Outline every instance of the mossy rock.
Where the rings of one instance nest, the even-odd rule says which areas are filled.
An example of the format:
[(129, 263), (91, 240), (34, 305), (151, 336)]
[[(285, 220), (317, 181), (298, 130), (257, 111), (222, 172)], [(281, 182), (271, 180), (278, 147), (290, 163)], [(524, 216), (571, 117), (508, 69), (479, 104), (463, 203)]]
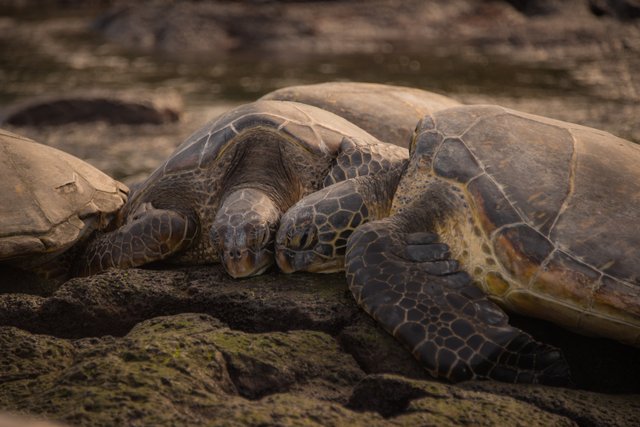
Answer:
[(342, 352), (339, 346), (332, 337), (322, 332), (303, 331), (278, 332), (259, 334), (248, 334), (236, 331), (225, 330), (217, 333), (214, 339), (218, 350), (222, 353), (227, 363), (227, 368), (241, 396), (254, 399), (271, 394), (295, 389), (305, 394), (315, 394), (320, 389), (324, 389), (326, 397), (345, 402), (350, 390), (364, 375), (354, 360), (349, 354)]
[[(251, 334), (230, 330), (218, 320), (204, 314), (182, 314), (174, 316), (154, 318), (139, 324), (123, 337), (88, 338), (74, 341), (32, 334), (13, 328), (1, 328), (0, 341), (17, 343), (5, 360), (15, 360), (28, 368), (28, 359), (20, 360), (21, 355), (57, 355), (54, 360), (43, 357), (28, 378), (8, 377), (0, 388), (0, 401), (5, 408), (42, 414), (52, 418), (79, 425), (194, 425), (203, 423), (218, 414), (242, 408), (242, 413), (256, 412), (256, 421), (278, 411), (277, 402), (254, 404), (249, 400), (276, 393), (297, 392), (288, 399), (305, 401), (320, 414), (328, 407), (342, 408), (338, 412), (351, 413), (339, 405), (321, 400), (346, 400), (351, 389), (363, 375), (352, 357), (342, 352), (333, 338), (321, 332), (300, 331)], [(302, 411), (294, 417), (303, 418)]]
[(375, 411), (402, 425), (474, 425), (563, 426), (570, 425), (593, 426), (620, 426), (635, 425), (640, 414), (640, 395), (609, 395), (579, 390), (533, 385), (516, 385), (485, 381), (472, 381), (456, 385), (432, 381), (416, 380), (394, 375), (369, 375), (356, 386), (349, 400), (348, 407), (361, 411)]
[(432, 379), (426, 371), (407, 349), (400, 345), (397, 341), (369, 316), (362, 315), (350, 325), (344, 328), (337, 338), (344, 349), (351, 354), (366, 373), (371, 374), (380, 374), (385, 373), (396, 374), (418, 379)]
[(569, 419), (543, 410), (533, 405), (506, 396), (463, 390), (451, 385), (428, 381), (411, 380), (401, 377), (389, 375), (373, 375), (362, 381), (355, 389), (348, 406), (355, 409), (377, 411), (388, 417), (393, 417), (394, 424), (403, 425), (449, 425), (453, 426), (470, 425), (483, 425), (490, 426), (499, 425), (522, 426), (572, 426), (577, 425)]

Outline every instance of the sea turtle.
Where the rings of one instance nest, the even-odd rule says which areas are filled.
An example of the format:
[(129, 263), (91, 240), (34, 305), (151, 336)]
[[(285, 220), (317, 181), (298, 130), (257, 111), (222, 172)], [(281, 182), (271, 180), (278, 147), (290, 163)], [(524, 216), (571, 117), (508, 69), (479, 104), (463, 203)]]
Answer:
[(382, 141), (408, 147), (416, 123), (426, 115), (442, 109), (460, 105), (460, 103), (448, 97), (420, 89), (391, 85), (355, 82), (332, 82), (316, 84), (286, 87), (264, 95), (261, 100), (283, 100), (300, 102), (327, 110), (344, 118), (360, 127)]
[(76, 271), (81, 275), (93, 274), (111, 267), (127, 268), (169, 258), (171, 262), (182, 264), (197, 264), (221, 261), (231, 276), (242, 277), (261, 273), (273, 263), (273, 242), (280, 215), (300, 198), (326, 185), (348, 178), (397, 167), (408, 157), (408, 149), (383, 143), (343, 118), (313, 106), (287, 101), (259, 101), (236, 108), (199, 130), (184, 142), (132, 195), (119, 216), (119, 228), (93, 239), (79, 259)]
[(85, 162), (71, 155), (4, 130), (0, 130), (0, 187), (3, 199), (0, 205), (0, 265), (5, 269), (14, 269), (39, 272), (45, 280), (57, 281), (65, 279), (71, 265), (71, 257), (68, 250), (96, 230), (106, 227), (127, 199), (128, 190), (125, 185), (111, 178)]
[[(181, 263), (213, 262), (220, 260), (232, 277), (242, 277), (261, 273), (273, 263), (272, 240), (281, 213), (302, 195), (336, 181), (393, 167), (409, 154), (404, 151), (382, 144), (374, 138), (331, 114), (323, 113), (312, 107), (292, 108), (293, 104), (264, 101), (233, 111), (203, 128), (185, 141), (165, 164), (140, 186), (146, 195), (134, 196), (122, 215), (121, 223), (141, 218), (140, 213), (154, 206), (172, 212), (174, 203), (184, 203), (176, 209), (186, 212), (187, 224), (197, 223), (200, 227), (211, 231), (209, 238), (197, 238), (197, 244), (192, 246), (186, 241), (178, 243), (175, 236), (170, 243), (137, 240), (138, 245), (145, 245), (145, 255), (132, 255), (133, 248), (122, 251), (117, 247), (127, 244), (131, 237), (145, 235), (141, 230), (112, 234), (120, 260), (108, 259), (113, 243), (105, 242), (106, 236), (91, 245), (79, 264), (80, 274), (91, 274), (112, 266), (128, 267), (170, 257)], [(361, 83), (332, 83), (285, 88), (264, 96), (270, 99), (308, 102), (348, 118), (355, 124), (372, 130), (392, 144), (408, 147), (412, 125), (406, 118), (414, 121), (425, 113), (459, 104), (454, 100), (423, 90), (388, 85)], [(292, 175), (282, 179), (268, 172), (282, 170), (278, 160), (291, 149), (281, 150), (282, 144), (289, 145), (292, 140), (296, 147), (304, 147), (310, 153), (303, 162), (284, 168)], [(174, 183), (179, 187), (189, 187), (180, 197), (189, 197), (188, 201), (167, 202)], [(190, 183), (191, 178), (194, 184), (202, 185), (206, 179), (212, 186), (199, 189), (200, 194), (193, 194)], [(304, 182), (302, 188), (287, 189), (287, 181)], [(195, 164), (200, 154), (206, 166)], [(189, 157), (186, 161), (176, 162), (173, 157)], [(328, 174), (326, 162), (329, 158), (333, 163)], [(200, 140), (215, 134), (210, 142)], [(226, 152), (226, 157), (216, 157), (218, 152)], [(160, 241), (169, 237), (161, 232)], [(232, 162), (228, 153), (236, 153)], [(197, 166), (197, 174), (190, 169)], [(169, 171), (164, 168), (173, 163)], [(182, 253), (187, 246), (192, 248)]]
[(344, 265), (350, 289), (361, 306), (413, 352), (431, 374), (453, 380), (488, 378), (519, 382), (553, 382), (567, 375), (561, 354), (508, 324), (508, 318), (500, 308), (544, 319), (581, 333), (611, 338), (639, 347), (640, 340), (640, 147), (605, 132), (495, 106), (461, 106), (437, 112), (419, 122), (410, 148), (411, 156), (403, 172), (357, 178), (339, 183), (304, 198), (283, 216), (276, 238), (276, 259), (282, 271), (335, 271)]

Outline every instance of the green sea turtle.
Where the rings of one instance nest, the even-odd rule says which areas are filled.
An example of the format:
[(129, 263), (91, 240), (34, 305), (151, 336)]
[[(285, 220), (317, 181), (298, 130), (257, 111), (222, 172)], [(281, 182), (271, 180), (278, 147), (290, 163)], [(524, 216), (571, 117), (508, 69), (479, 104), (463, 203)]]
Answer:
[(453, 380), (488, 378), (516, 382), (559, 382), (567, 373), (561, 354), (508, 324), (508, 318), (500, 308), (544, 319), (581, 333), (603, 336), (639, 347), (640, 341), (640, 146), (602, 131), (493, 106), (463, 106), (440, 111), (424, 118), (417, 126), (410, 150), (411, 156), (403, 172), (363, 177), (341, 182), (304, 198), (284, 215), (276, 238), (276, 257), (281, 270), (334, 271), (345, 265), (349, 286), (359, 304), (414, 353), (432, 375)]
[(65, 279), (71, 265), (69, 249), (90, 235), (92, 231), (106, 227), (127, 199), (128, 190), (126, 186), (114, 180), (87, 163), (71, 155), (4, 130), (0, 130), (0, 186), (3, 199), (0, 205), (0, 266), (3, 270), (14, 269), (39, 272), (45, 279), (55, 281)]
[(182, 264), (197, 264), (221, 261), (232, 277), (242, 277), (261, 273), (273, 263), (273, 242), (280, 215), (302, 197), (326, 185), (368, 173), (392, 169), (401, 165), (409, 154), (405, 148), (383, 143), (350, 122), (325, 110), (299, 103), (283, 101), (259, 101), (236, 108), (193, 134), (136, 190), (120, 213), (117, 229), (97, 237), (89, 243), (78, 261), (77, 273), (81, 275), (93, 274), (111, 267), (128, 268), (170, 258), (171, 262)]
[(267, 94), (260, 99), (267, 100), (281, 100), (294, 101), (315, 106), (334, 113), (355, 124), (382, 141), (408, 147), (415, 124), (424, 116), (439, 110), (459, 105), (460, 103), (448, 97), (416, 88), (371, 83), (349, 82), (331, 82), (317, 84), (286, 87)]

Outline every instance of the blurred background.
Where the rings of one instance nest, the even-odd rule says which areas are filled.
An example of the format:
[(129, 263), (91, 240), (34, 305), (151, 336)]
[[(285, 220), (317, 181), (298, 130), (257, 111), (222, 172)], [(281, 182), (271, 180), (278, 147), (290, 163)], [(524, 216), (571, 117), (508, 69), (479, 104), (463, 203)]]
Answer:
[(411, 86), (444, 94), (466, 103), (494, 103), (602, 129), (640, 143), (640, 0), (346, 0), (322, 1), (214, 0), (210, 1), (54, 0), (0, 0), (0, 126), (75, 154), (128, 184), (141, 180), (173, 151), (174, 147), (195, 130), (228, 109), (283, 86), (331, 81), (363, 81)]

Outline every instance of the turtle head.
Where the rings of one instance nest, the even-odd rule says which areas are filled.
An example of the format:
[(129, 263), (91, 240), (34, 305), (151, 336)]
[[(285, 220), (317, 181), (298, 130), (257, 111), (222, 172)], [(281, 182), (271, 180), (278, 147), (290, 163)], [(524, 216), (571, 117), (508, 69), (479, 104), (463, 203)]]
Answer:
[(355, 180), (346, 180), (309, 195), (298, 202), (283, 215), (276, 237), (275, 247), (277, 264), (282, 271), (286, 273), (297, 271), (322, 272), (328, 273), (344, 270), (344, 260), (348, 238), (356, 227), (370, 219), (370, 212), (365, 199), (359, 191)]
[(247, 277), (261, 274), (274, 264), (273, 242), (277, 225), (280, 215), (280, 211), (266, 194), (258, 190), (250, 189), (241, 189), (233, 192), (226, 197), (219, 209), (210, 232), (210, 238), (213, 246), (216, 250), (227, 273), (235, 278)]

